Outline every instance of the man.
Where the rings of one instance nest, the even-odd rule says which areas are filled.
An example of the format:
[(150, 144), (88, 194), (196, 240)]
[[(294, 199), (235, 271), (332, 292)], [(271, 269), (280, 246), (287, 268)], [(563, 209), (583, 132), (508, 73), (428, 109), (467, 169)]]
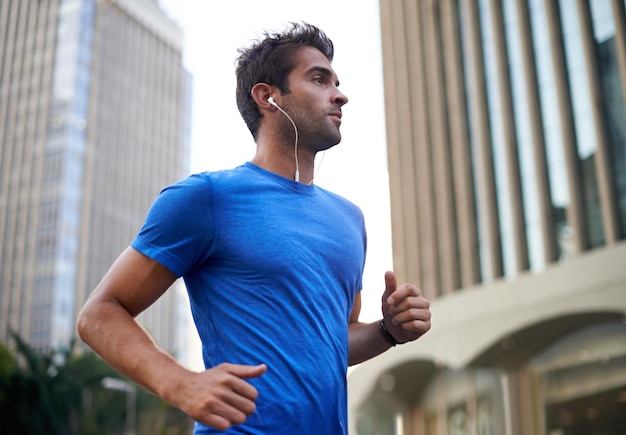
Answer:
[[(119, 257), (85, 304), (77, 321), (80, 337), (121, 373), (196, 419), (196, 434), (220, 432), (253, 434), (326, 435), (347, 433), (346, 367), (370, 359), (397, 344), (417, 339), (430, 328), (429, 303), (412, 284), (397, 286), (393, 272), (385, 274), (386, 288), (382, 297), (383, 320), (368, 325), (359, 322), (361, 280), (365, 261), (366, 239), (362, 212), (350, 202), (313, 184), (315, 154), (339, 143), (342, 108), (349, 100), (338, 89), (339, 82), (331, 64), (334, 46), (322, 31), (308, 24), (292, 24), (283, 33), (265, 33), (263, 39), (240, 51), (237, 67), (237, 105), (257, 144), (253, 160), (231, 170), (196, 174), (164, 190), (153, 205), (138, 236)], [(155, 301), (182, 275), (188, 288), (193, 316), (203, 345), (204, 373), (191, 372), (161, 350), (134, 319)]]

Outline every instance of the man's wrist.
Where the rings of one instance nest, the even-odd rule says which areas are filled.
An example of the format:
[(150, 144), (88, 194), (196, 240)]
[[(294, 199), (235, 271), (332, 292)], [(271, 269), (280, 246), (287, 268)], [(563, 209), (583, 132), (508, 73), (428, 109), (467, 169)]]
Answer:
[(389, 331), (386, 326), (384, 318), (383, 318), (380, 323), (378, 328), (380, 333), (386, 342), (390, 344), (391, 346), (395, 346), (399, 344), (403, 344), (406, 342), (401, 342), (396, 339), (393, 336)]

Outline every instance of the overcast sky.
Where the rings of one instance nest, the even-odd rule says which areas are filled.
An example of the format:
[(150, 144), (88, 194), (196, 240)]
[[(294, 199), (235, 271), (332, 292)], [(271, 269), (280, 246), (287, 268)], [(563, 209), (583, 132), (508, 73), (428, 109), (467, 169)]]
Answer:
[(341, 83), (341, 91), (349, 97), (349, 103), (343, 108), (342, 143), (326, 152), (315, 180), (316, 184), (346, 197), (363, 210), (368, 232), (368, 252), (364, 281), (362, 320), (373, 321), (380, 318), (380, 297), (384, 288), (384, 272), (392, 268), (382, 69), (378, 0), (318, 0), (314, 2), (287, 0), (161, 0), (161, 5), (183, 28), (185, 35), (184, 63), (194, 79), (191, 172), (230, 168), (252, 159), (255, 149), (251, 136), (236, 108), (234, 65), (238, 48), (260, 35), (264, 29), (279, 30), (291, 21), (304, 21), (319, 26), (333, 40), (335, 47), (333, 66)]

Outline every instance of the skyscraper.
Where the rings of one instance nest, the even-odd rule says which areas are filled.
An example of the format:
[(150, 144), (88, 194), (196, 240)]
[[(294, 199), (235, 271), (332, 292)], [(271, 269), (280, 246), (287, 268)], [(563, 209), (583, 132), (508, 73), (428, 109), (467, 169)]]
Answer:
[[(150, 204), (163, 187), (187, 175), (189, 163), (190, 76), (184, 71), (182, 59), (183, 31), (162, 12), (154, 0), (7, 0), (0, 2), (0, 239), (0, 340), (6, 341), (12, 329), (38, 349), (68, 344), (74, 333), (76, 313), (113, 261), (139, 230)], [(178, 339), (176, 330), (180, 325), (180, 291), (175, 291), (143, 317), (144, 324), (167, 351), (175, 351)]]
[(394, 268), (401, 278), (419, 284), (432, 303), (432, 330), (417, 342), (401, 346), (355, 369), (349, 377), (351, 429), (355, 433), (451, 434), (460, 433), (524, 435), (626, 432), (626, 30), (625, 0), (380, 0), (391, 200)]

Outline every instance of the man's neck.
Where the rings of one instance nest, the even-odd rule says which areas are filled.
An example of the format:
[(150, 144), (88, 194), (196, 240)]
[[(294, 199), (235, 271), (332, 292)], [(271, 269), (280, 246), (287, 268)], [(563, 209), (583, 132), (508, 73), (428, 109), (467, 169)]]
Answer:
[(310, 184), (314, 176), (314, 171), (315, 155), (312, 156), (300, 149), (298, 153), (298, 157), (296, 160), (295, 151), (295, 147), (268, 141), (258, 140), (256, 152), (251, 162), (264, 169), (290, 179), (298, 181), (304, 184)]

